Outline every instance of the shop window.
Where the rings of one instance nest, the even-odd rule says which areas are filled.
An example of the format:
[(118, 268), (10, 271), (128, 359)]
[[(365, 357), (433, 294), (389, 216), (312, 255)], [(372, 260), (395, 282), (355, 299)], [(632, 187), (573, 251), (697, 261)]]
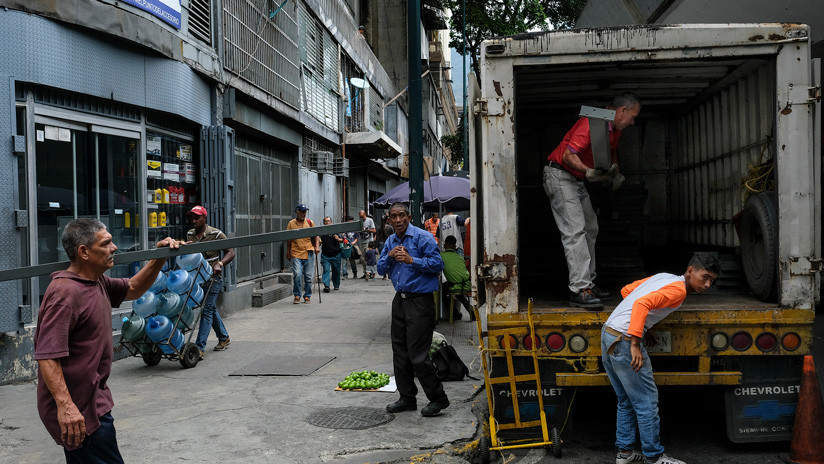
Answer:
[(148, 243), (152, 244), (168, 236), (177, 239), (185, 239), (186, 233), (191, 227), (186, 214), (194, 206), (198, 204), (196, 147), (192, 140), (146, 130), (146, 160), (147, 164), (146, 197), (148, 220)]

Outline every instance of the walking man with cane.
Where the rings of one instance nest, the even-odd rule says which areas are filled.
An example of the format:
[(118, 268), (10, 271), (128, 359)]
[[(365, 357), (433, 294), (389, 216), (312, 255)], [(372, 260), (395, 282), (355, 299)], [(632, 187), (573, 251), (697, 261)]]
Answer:
[[(286, 259), (291, 260), (293, 272), (293, 286), (294, 304), (299, 304), (301, 300), (301, 289), (303, 289), (303, 303), (310, 303), (312, 291), (312, 278), (314, 271), (316, 258), (315, 254), (320, 251), (320, 241), (318, 237), (308, 237), (288, 241)], [(315, 226), (306, 216), (309, 207), (299, 203), (296, 207), (296, 218), (290, 221), (287, 226), (287, 230), (301, 229)]]

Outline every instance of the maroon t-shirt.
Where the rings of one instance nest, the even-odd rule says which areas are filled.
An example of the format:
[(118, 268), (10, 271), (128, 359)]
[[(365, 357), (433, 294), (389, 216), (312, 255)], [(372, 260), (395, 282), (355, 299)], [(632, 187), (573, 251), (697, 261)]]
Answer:
[[(119, 307), (129, 291), (129, 278), (113, 279), (103, 275), (98, 281), (91, 281), (68, 270), (53, 273), (39, 310), (38, 321), (34, 339), (36, 360), (59, 359), (70, 396), (85, 419), (86, 434), (90, 435), (100, 427), (99, 417), (112, 410), (113, 404), (112, 395), (106, 383), (111, 370), (113, 356), (112, 307)], [(46, 428), (58, 444), (65, 446), (62, 442), (56, 403), (38, 370), (37, 402), (39, 414)], [(69, 450), (77, 448), (66, 446)]]

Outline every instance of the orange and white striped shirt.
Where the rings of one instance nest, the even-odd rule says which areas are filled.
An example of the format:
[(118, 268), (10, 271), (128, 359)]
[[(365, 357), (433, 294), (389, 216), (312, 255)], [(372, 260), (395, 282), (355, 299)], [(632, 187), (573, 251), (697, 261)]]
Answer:
[(675, 275), (667, 273), (659, 273), (647, 278), (636, 281), (624, 287), (621, 291), (623, 300), (612, 312), (605, 325), (624, 334), (642, 337), (645, 331), (680, 307), (687, 295), (685, 278), (681, 275)]
[(424, 229), (431, 233), (435, 239), (435, 242), (438, 243), (437, 231), (440, 223), (440, 219), (428, 218), (424, 223)]

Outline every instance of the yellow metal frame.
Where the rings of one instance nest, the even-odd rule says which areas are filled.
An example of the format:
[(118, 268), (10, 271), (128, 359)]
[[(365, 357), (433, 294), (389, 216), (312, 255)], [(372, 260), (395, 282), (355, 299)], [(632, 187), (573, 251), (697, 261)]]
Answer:
[[(542, 394), (537, 395), (539, 406), (540, 420), (532, 421), (522, 421), (521, 416), (516, 383), (534, 380), (536, 384), (536, 393), (542, 391), (538, 361), (538, 352), (534, 343), (530, 352), (533, 360), (534, 374), (514, 375), (513, 351), (509, 344), (502, 350), (494, 350), (505, 353), (508, 374), (503, 377), (491, 377), (487, 360), (487, 350), (485, 346), (482, 324), (477, 308), (474, 308), (479, 339), (479, 349), (482, 354), (481, 358), (485, 381), (485, 387), (489, 409), (490, 450), (518, 449), (523, 448), (547, 446), (554, 445), (549, 436), (549, 429), (547, 423)], [(512, 394), (513, 407), (515, 419), (514, 423), (499, 424), (494, 417), (493, 393), (492, 384), (509, 384)], [(520, 439), (518, 444), (504, 445), (497, 435), (499, 430), (525, 428), (541, 426), (542, 436), (542, 441), (525, 443)], [(522, 333), (523, 327), (508, 327), (500, 329), (488, 331), (486, 335), (491, 339), (500, 335), (507, 337), (515, 333)], [(535, 337), (534, 323), (532, 315), (533, 300), (529, 298), (527, 316), (529, 334)]]

